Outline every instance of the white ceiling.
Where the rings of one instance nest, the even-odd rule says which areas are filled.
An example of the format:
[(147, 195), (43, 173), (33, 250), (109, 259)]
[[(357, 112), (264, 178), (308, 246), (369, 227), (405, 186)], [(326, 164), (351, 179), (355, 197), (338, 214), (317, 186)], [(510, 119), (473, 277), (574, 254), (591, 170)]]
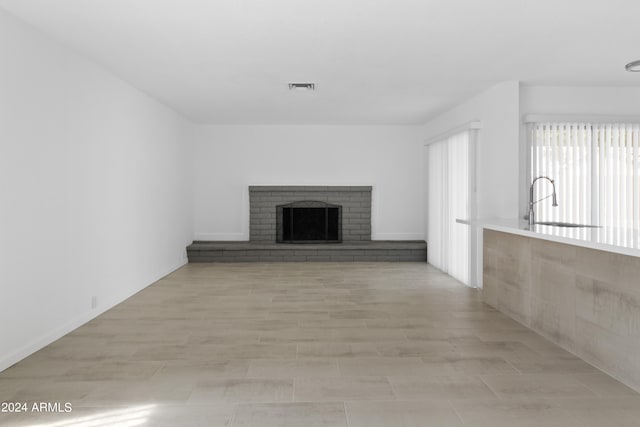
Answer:
[[(639, 1), (615, 0), (276, 0), (0, 0), (0, 6), (27, 22), (103, 65), (125, 80), (198, 123), (255, 124), (419, 124), (488, 87), (505, 80), (519, 80), (526, 84), (550, 84), (640, 86), (640, 73), (625, 73), (624, 64), (640, 58)], [(287, 82), (317, 82), (315, 93), (289, 93)]]

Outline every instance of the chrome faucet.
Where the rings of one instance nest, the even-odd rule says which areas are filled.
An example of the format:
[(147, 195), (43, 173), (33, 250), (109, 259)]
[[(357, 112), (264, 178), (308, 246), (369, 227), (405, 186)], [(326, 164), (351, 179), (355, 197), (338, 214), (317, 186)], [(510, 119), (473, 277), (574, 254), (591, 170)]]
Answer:
[[(531, 184), (530, 189), (529, 211), (529, 215), (528, 219), (529, 221), (529, 225), (533, 225), (535, 223), (534, 204), (546, 199), (549, 197), (552, 197), (552, 207), (558, 207), (556, 191), (554, 180), (546, 176), (539, 176), (534, 178)], [(553, 192), (551, 196), (547, 196), (540, 199), (534, 202), (534, 185), (538, 179), (546, 179), (551, 183), (553, 188)]]

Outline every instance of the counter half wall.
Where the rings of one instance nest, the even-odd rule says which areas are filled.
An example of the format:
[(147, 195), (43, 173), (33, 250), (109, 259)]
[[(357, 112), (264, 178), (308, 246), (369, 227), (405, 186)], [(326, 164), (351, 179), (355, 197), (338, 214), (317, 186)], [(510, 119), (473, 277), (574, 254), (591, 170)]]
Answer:
[(483, 295), (485, 302), (640, 392), (640, 257), (565, 243), (525, 235), (520, 231), (513, 233), (486, 228), (483, 232)]

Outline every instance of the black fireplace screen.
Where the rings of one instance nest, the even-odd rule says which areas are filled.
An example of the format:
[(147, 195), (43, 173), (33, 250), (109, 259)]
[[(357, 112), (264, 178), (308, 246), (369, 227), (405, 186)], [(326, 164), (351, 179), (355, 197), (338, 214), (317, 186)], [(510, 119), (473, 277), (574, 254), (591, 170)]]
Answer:
[(288, 204), (276, 206), (276, 230), (278, 243), (336, 243), (342, 241), (342, 206), (316, 201), (301, 201)]

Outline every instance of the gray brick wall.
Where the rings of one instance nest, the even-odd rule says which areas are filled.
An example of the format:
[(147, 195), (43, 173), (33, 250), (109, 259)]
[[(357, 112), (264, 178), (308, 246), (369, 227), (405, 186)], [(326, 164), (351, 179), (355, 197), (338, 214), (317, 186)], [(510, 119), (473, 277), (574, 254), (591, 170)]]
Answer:
[(276, 206), (282, 204), (305, 200), (314, 200), (342, 206), (342, 238), (343, 242), (356, 241), (371, 241), (371, 186), (249, 186), (250, 206), (250, 242), (276, 242)]

